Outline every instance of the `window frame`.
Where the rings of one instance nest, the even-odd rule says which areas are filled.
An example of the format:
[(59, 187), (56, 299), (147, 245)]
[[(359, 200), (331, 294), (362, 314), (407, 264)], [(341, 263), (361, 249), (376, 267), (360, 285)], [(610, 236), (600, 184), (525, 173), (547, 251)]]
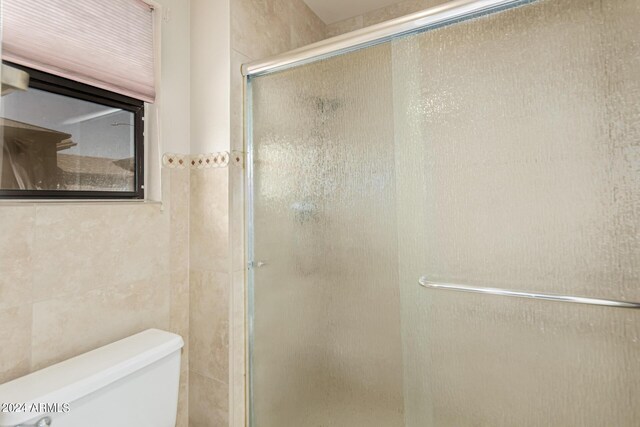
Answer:
[(134, 191), (87, 191), (65, 190), (22, 190), (0, 189), (0, 200), (19, 199), (61, 199), (74, 200), (127, 199), (144, 199), (144, 109), (144, 102), (140, 100), (54, 75), (6, 61), (2, 63), (30, 73), (29, 88), (32, 88), (128, 111), (134, 114)]

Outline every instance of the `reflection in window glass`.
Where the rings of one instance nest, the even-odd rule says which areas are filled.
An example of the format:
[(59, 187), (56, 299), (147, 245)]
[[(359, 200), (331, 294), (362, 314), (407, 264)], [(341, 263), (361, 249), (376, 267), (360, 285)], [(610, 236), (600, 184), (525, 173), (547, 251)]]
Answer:
[(3, 95), (1, 99), (0, 130), (2, 136), (0, 160), (0, 190), (100, 191), (121, 192), (136, 192), (135, 163), (135, 118), (133, 112), (36, 89), (30, 88), (26, 91), (17, 91)]

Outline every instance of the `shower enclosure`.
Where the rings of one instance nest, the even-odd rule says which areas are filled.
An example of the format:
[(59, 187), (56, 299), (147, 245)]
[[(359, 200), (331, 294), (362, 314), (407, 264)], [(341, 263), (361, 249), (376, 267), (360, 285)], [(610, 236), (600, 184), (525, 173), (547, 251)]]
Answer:
[(640, 2), (629, 0), (458, 1), (245, 68), (247, 79), (249, 363), (249, 410), (252, 427), (540, 426), (640, 426), (640, 184)]

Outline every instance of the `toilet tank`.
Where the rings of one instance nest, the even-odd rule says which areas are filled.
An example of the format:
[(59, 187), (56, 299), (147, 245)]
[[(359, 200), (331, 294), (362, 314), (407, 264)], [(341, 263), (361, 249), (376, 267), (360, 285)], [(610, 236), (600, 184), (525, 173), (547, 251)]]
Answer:
[(184, 343), (179, 335), (155, 329), (145, 331), (1, 385), (0, 392), (0, 427), (30, 426), (77, 427), (174, 427), (176, 422), (181, 352)]

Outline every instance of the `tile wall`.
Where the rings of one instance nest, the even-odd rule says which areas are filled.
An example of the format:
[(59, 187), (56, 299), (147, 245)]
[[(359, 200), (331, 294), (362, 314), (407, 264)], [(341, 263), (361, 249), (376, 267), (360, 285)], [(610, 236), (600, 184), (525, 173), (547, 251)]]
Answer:
[[(0, 209), (0, 302), (0, 383), (10, 380), (149, 328), (158, 328), (178, 333), (188, 340), (189, 287), (187, 266), (188, 246), (189, 171), (165, 169), (162, 174), (164, 202), (22, 203), (2, 202)], [(183, 352), (183, 380), (181, 384), (181, 403), (186, 402), (188, 347)], [(180, 425), (186, 425), (186, 408), (181, 405)]]

